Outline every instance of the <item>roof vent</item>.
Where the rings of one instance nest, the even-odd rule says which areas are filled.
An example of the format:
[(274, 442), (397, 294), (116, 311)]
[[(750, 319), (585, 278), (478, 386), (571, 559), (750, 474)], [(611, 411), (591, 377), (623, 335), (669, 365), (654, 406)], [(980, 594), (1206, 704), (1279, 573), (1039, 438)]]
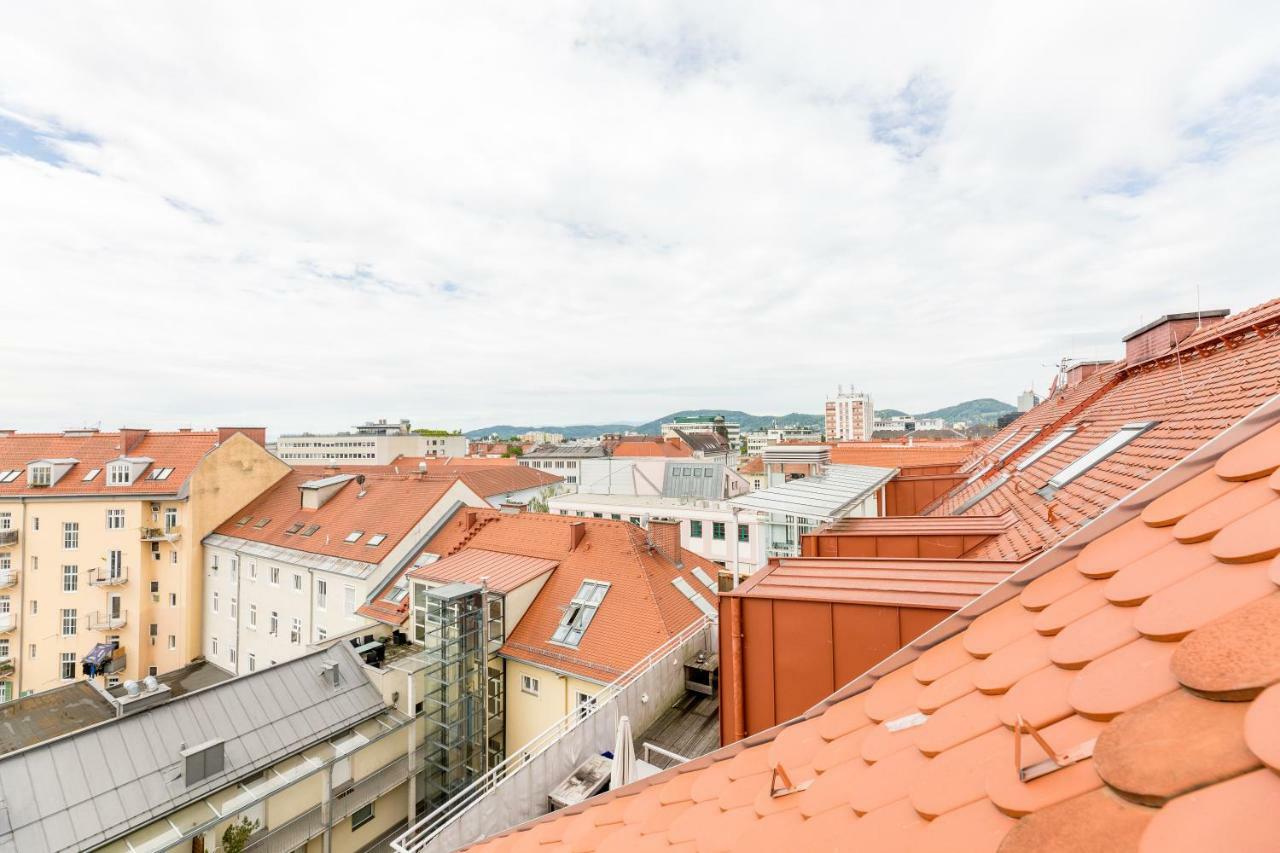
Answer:
[(140, 686), (136, 680), (126, 680), (123, 685), (126, 692), (129, 696), (134, 697), (140, 695)]
[(220, 739), (214, 739), (192, 747), (182, 749), (180, 753), (183, 760), (183, 784), (188, 788), (220, 773), (224, 770), (225, 758), (225, 742)]
[(341, 682), (341, 677), (338, 663), (334, 661), (324, 660), (321, 666), (320, 674), (323, 681), (335, 688), (339, 687)]
[(143, 687), (147, 693), (155, 692), (159, 687), (158, 679), (153, 675), (147, 675), (143, 681)]

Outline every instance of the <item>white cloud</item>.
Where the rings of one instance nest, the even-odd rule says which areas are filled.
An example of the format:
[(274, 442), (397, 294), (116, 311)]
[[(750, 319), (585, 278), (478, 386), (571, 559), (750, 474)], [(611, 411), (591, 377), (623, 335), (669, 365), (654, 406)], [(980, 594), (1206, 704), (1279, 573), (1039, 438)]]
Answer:
[(1121, 334), (1160, 313), (1203, 306), (1240, 309), (1273, 296), (1280, 164), (1280, 8), (1213, 5), (928, 5), (621, 4), (200, 7), (29, 6), (11, 10), (0, 39), (0, 262), (6, 328), (0, 339), (1, 426), (56, 428), (78, 424), (265, 422), (273, 431), (340, 426), (375, 415), (456, 426), (640, 419), (690, 405), (814, 412), (837, 381), (870, 387), (882, 404), (919, 410), (973, 396), (1011, 398), (1061, 356), (1116, 356)]

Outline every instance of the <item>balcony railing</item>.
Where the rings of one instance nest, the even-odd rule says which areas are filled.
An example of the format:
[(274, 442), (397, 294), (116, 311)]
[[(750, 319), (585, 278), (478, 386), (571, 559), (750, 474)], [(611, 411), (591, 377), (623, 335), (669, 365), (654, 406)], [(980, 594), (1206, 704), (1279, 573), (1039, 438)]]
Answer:
[(11, 568), (9, 569), (0, 570), (0, 589), (13, 587), (17, 583), (18, 577), (18, 572)]
[(13, 657), (9, 656), (4, 657), (0, 657), (0, 677), (4, 677), (13, 675), (15, 671), (15, 663)]
[(19, 532), (17, 529), (8, 529), (4, 530), (0, 530), (0, 548), (9, 547), (14, 546), (18, 544)]
[(13, 631), (16, 626), (16, 614), (12, 612), (0, 613), (0, 633), (5, 633)]
[(109, 631), (121, 629), (127, 624), (127, 610), (122, 610), (116, 613), (111, 613), (107, 611), (94, 611), (87, 616), (89, 630), (98, 631)]
[(114, 568), (106, 567), (96, 567), (88, 570), (88, 582), (90, 586), (118, 586), (127, 583), (127, 567), (119, 566)]
[(141, 540), (150, 542), (153, 541), (165, 541), (172, 542), (178, 540), (181, 534), (181, 527), (176, 525), (171, 527), (141, 527)]

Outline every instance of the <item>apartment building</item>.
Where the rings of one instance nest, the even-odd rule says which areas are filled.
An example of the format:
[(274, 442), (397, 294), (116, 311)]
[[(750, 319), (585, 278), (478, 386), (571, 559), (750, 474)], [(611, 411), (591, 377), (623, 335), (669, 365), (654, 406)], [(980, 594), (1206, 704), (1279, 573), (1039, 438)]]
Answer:
[(660, 427), (662, 438), (685, 437), (678, 434), (682, 431), (686, 436), (691, 435), (714, 433), (721, 435), (727, 445), (737, 452), (741, 444), (741, 424), (737, 422), (730, 422), (720, 415), (712, 416), (679, 416), (668, 422), (662, 423)]
[(589, 445), (567, 444), (569, 445), (543, 445), (523, 454), (519, 461), (519, 465), (544, 471), (562, 477), (567, 485), (576, 486), (580, 481), (580, 466), (586, 460), (603, 458), (608, 455), (607, 449), (599, 444)]
[(384, 419), (354, 426), (350, 432), (325, 434), (289, 434), (278, 436), (274, 452), (291, 466), (335, 464), (354, 465), (383, 465), (392, 463), (397, 457), (432, 457), (467, 456), (469, 444), (466, 436), (441, 430), (414, 430), (409, 420), (391, 422)]
[(307, 468), (291, 471), (263, 494), (239, 508), (205, 538), (202, 652), (208, 660), (240, 675), (303, 655), (309, 645), (356, 632), (372, 623), (357, 610), (386, 577), (406, 567), (456, 505), (486, 507), (490, 504), (458, 477), (378, 473), (331, 473), (323, 469)]
[(745, 434), (747, 454), (752, 456), (761, 454), (767, 446), (791, 442), (808, 443), (821, 443), (823, 438), (821, 429), (814, 427), (794, 425), (790, 426), (777, 426), (751, 432)]
[(840, 385), (836, 395), (825, 402), (825, 427), (824, 432), (826, 441), (870, 441), (875, 428), (875, 412), (873, 399), (869, 393), (859, 392), (852, 387), (847, 391)]
[(56, 434), (0, 433), (0, 673), (0, 699), (51, 689), (91, 674), (103, 676), (107, 684), (177, 669), (201, 655), (202, 539), (208, 532), (287, 473), (287, 467), (264, 449), (264, 429), (223, 428), (216, 431), (79, 430)]

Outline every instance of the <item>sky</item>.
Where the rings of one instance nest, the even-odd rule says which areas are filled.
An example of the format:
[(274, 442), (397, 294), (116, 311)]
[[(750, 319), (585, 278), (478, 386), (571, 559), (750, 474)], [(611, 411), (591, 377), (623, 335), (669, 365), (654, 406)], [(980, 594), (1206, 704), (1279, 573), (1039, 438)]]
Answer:
[(643, 421), (686, 407), (815, 413), (840, 383), (872, 392), (878, 405), (918, 412), (980, 396), (1012, 401), (1024, 387), (1044, 391), (1060, 358), (1120, 358), (1122, 335), (1167, 312), (1248, 307), (1280, 294), (1280, 3), (768, 3), (424, 3), (20, 4), (7, 9), (0, 39), (0, 427), (27, 429), (264, 425), (271, 433), (342, 428), (379, 416), (446, 428)]

